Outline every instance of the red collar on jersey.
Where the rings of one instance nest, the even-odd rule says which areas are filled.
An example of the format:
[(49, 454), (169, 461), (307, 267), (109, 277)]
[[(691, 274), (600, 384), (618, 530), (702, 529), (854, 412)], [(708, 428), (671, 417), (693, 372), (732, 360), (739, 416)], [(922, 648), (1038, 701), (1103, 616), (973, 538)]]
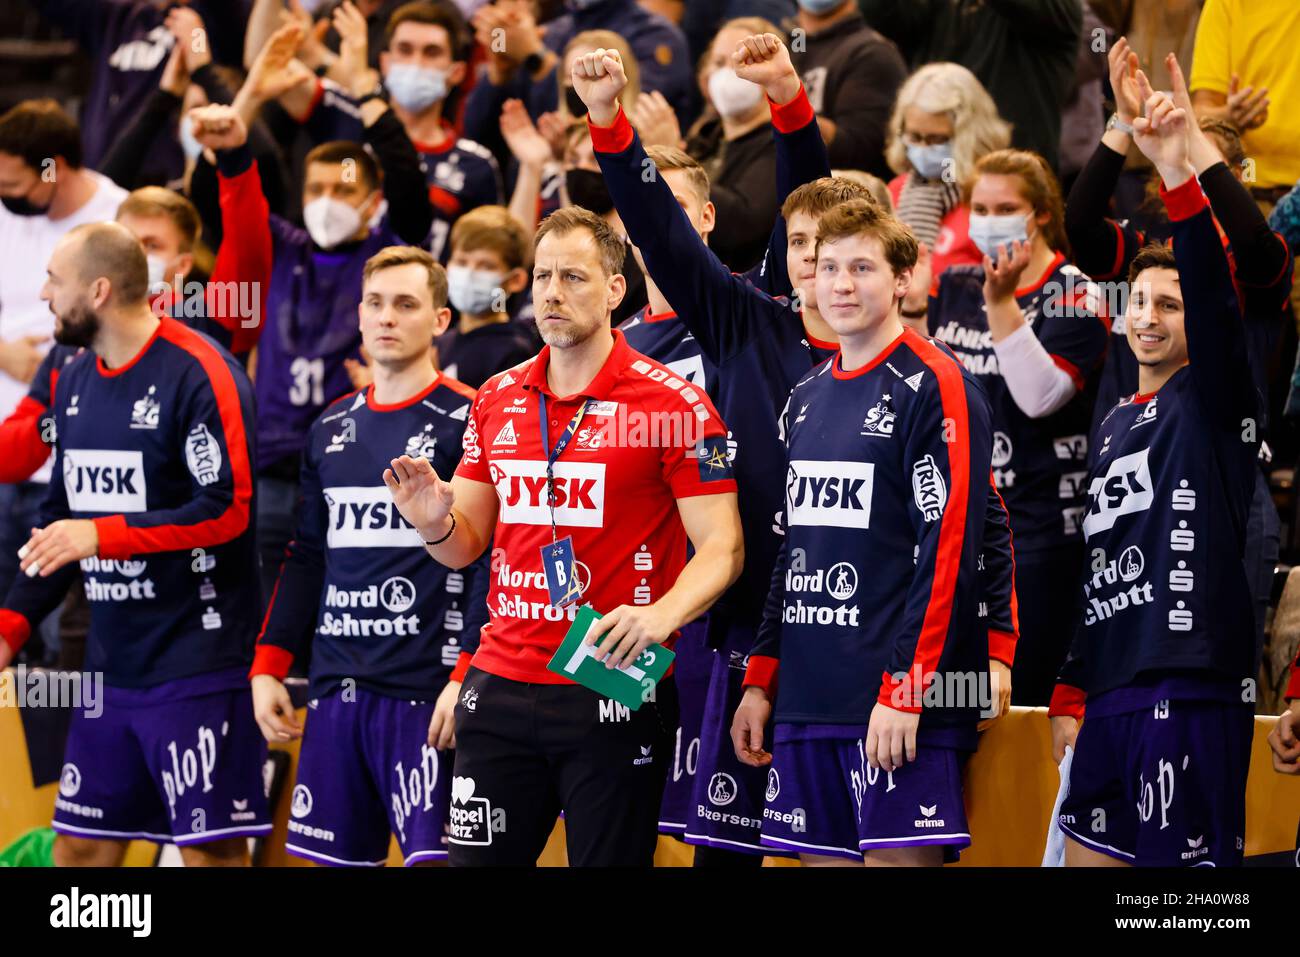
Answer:
[[(611, 330), (614, 341), (613, 347), (602, 368), (586, 387), (577, 394), (600, 401), (608, 398), (617, 380), (628, 363), (631, 350), (621, 332), (616, 329)], [(571, 396), (555, 396), (548, 384), (546, 373), (548, 368), (551, 348), (548, 344), (542, 348), (529, 367), (522, 384), (526, 387), (543, 392), (547, 395), (562, 400), (575, 398)]]
[(1018, 298), (1033, 293), (1042, 287), (1048, 279), (1065, 261), (1065, 255), (1058, 251), (1047, 268), (1037, 280), (1029, 285), (1016, 289), (1014, 295)]
[(366, 388), (366, 401), (368, 408), (374, 411), (383, 412), (396, 411), (413, 405), (425, 398), (439, 385), (442, 379), (441, 372), (435, 374), (434, 380), (423, 390), (408, 399), (393, 404), (384, 404), (377, 401), (374, 397), (374, 387), (373, 383)]

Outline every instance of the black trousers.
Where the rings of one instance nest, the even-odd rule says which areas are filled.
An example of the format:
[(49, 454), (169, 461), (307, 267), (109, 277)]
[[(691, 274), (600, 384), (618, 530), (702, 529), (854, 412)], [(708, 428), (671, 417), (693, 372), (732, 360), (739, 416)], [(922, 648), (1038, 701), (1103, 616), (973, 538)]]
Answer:
[(658, 814), (678, 717), (675, 681), (670, 677), (660, 682), (654, 699), (633, 712), (576, 684), (549, 685), (518, 682), (470, 668), (455, 713), (457, 748), (450, 812), (449, 862), (453, 866), (533, 866), (548, 840), (560, 811), (564, 811), (570, 866), (652, 866), (657, 839)]

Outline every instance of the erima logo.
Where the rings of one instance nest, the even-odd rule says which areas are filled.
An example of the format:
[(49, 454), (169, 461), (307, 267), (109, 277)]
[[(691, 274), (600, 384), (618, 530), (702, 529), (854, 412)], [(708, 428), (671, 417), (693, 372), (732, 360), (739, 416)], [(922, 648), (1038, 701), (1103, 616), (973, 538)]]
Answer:
[(945, 826), (945, 819), (937, 819), (933, 816), (937, 813), (937, 804), (927, 807), (923, 805), (917, 805), (922, 818), (914, 820), (914, 826), (918, 828), (940, 828)]
[(1204, 846), (1204, 836), (1203, 835), (1194, 839), (1190, 838), (1185, 839), (1190, 850), (1180, 854), (1182, 860), (1193, 860), (1198, 857), (1208, 855), (1210, 850), (1208, 847)]
[(130, 429), (144, 429), (157, 430), (160, 416), (160, 404), (154, 397), (156, 393), (156, 386), (151, 385), (146, 395), (133, 404), (130, 425)]
[(648, 765), (653, 763), (652, 750), (652, 744), (645, 746), (639, 746), (640, 756), (636, 758), (632, 762), (634, 766), (641, 766)]
[(869, 527), (873, 482), (874, 464), (860, 462), (794, 460), (789, 463), (786, 484), (788, 525), (843, 527), (865, 529)]
[(323, 489), (323, 497), (329, 510), (329, 523), (327, 531), (327, 544), (329, 548), (420, 548), (421, 541), (418, 533), (399, 513), (386, 487), (333, 486)]
[(147, 509), (145, 476), (142, 451), (70, 449), (64, 452), (63, 475), (69, 510), (75, 512), (128, 513), (143, 512)]
[(499, 431), (493, 441), (493, 446), (513, 446), (517, 445), (517, 438), (513, 422), (513, 420), (507, 420), (506, 424)]
[[(550, 526), (551, 514), (547, 504), (546, 463), (542, 460), (507, 460), (492, 462), (491, 475), (501, 503), (500, 520), (505, 523)], [(558, 526), (599, 528), (603, 526), (606, 464), (558, 461), (554, 464), (555, 492), (555, 521)]]
[(1090, 503), (1083, 521), (1083, 534), (1089, 538), (1098, 532), (1111, 529), (1120, 516), (1147, 510), (1153, 502), (1152, 483), (1148, 460), (1149, 449), (1142, 450), (1117, 458), (1111, 462), (1104, 476), (1093, 477), (1088, 490)]
[(946, 503), (947, 495), (946, 485), (941, 473), (931, 454), (927, 454), (913, 465), (912, 482), (915, 505), (927, 522), (938, 520), (942, 515)]

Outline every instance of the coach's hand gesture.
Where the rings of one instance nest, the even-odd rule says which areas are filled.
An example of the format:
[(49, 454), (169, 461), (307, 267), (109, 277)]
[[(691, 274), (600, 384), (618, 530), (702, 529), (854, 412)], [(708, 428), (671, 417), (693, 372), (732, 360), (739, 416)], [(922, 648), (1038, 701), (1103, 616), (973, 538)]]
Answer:
[(618, 114), (618, 98), (627, 84), (627, 77), (619, 54), (616, 50), (600, 48), (575, 60), (572, 67), (571, 76), (575, 90), (588, 109), (590, 121), (599, 126), (609, 126)]
[(454, 493), (451, 485), (442, 481), (426, 458), (414, 459), (407, 455), (391, 460), (391, 468), (384, 471), (383, 478), (401, 515), (413, 526), (425, 541), (433, 541), (441, 538), (447, 533), (450, 523), (448, 519), (454, 500)]
[(731, 57), (731, 66), (737, 76), (761, 86), (769, 99), (778, 104), (788, 103), (798, 95), (801, 85), (799, 77), (793, 66), (786, 46), (775, 34), (750, 35), (737, 46)]

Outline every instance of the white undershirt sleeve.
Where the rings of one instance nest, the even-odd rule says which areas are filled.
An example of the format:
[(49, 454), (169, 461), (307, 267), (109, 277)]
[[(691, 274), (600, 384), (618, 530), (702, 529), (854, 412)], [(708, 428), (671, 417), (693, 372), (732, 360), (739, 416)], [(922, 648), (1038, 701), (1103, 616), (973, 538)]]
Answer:
[(1013, 399), (1025, 414), (1032, 418), (1044, 417), (1062, 408), (1078, 391), (1070, 375), (1056, 363), (1035, 335), (1031, 326), (1027, 323), (993, 346), (1001, 374)]

